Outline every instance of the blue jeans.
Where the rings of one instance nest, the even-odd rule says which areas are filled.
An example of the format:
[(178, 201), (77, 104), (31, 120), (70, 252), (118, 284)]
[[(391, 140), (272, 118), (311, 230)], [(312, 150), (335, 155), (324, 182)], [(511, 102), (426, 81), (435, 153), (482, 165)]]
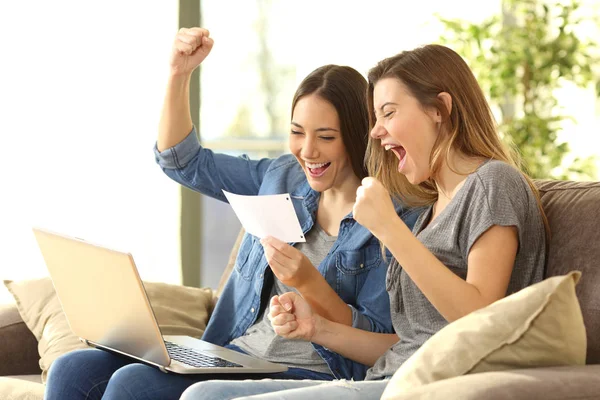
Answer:
[[(286, 372), (269, 374), (204, 374), (182, 375), (162, 372), (158, 369), (144, 364), (138, 363), (129, 358), (117, 355), (99, 349), (85, 349), (71, 352), (56, 359), (50, 368), (45, 393), (45, 400), (107, 399), (112, 400), (149, 400), (156, 399), (167, 400), (171, 399), (177, 400), (186, 389), (195, 383), (208, 380), (223, 379), (237, 380), (246, 379), (262, 379), (266, 378), (281, 379), (308, 379), (333, 380), (333, 376), (303, 369), (291, 368)], [(226, 346), (235, 350), (242, 351), (234, 346)]]
[(356, 381), (338, 380), (334, 381), (302, 380), (295, 381), (263, 379), (250, 381), (220, 381), (216, 380), (197, 383), (191, 386), (183, 393), (181, 400), (199, 400), (203, 399), (218, 400), (304, 400), (308, 399), (315, 400), (321, 399), (334, 400), (351, 400), (380, 399), (388, 382), (387, 380), (369, 381)]

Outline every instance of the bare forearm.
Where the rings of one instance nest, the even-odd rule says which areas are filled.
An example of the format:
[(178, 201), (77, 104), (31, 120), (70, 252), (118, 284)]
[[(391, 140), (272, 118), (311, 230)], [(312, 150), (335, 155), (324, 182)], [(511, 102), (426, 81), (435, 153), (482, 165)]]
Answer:
[(437, 310), (447, 321), (451, 322), (489, 304), (481, 295), (476, 287), (457, 276), (429, 251), (410, 231), (399, 218), (398, 221), (391, 222), (387, 229), (379, 237), (390, 251), (405, 271)]
[(317, 316), (317, 327), (315, 333), (311, 339), (311, 342), (319, 344), (345, 357), (369, 366), (373, 366), (377, 359), (381, 356), (394, 344), (400, 340), (396, 334), (386, 334), (369, 332), (324, 319), (324, 318)]
[(311, 307), (316, 313), (329, 320), (345, 325), (352, 326), (352, 313), (351, 309), (338, 295), (331, 287), (323, 277), (319, 274), (317, 278), (311, 280), (310, 285), (302, 286), (297, 288), (304, 299), (309, 303)]
[(189, 98), (189, 91), (190, 75), (173, 75), (169, 77), (162, 112), (159, 124), (159, 133), (157, 141), (157, 147), (160, 152), (174, 146), (180, 142), (189, 134), (193, 127), (191, 116)]

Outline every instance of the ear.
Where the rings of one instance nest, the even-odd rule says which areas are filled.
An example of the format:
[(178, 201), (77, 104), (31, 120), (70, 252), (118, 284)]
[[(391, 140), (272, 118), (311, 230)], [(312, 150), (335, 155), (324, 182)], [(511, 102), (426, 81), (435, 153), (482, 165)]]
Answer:
[[(441, 99), (445, 106), (448, 112), (448, 114), (451, 114), (452, 108), (452, 98), (449, 93), (445, 92), (441, 92), (436, 96), (440, 99)], [(436, 122), (440, 122), (441, 124), (441, 115), (439, 111), (440, 110), (436, 111)]]

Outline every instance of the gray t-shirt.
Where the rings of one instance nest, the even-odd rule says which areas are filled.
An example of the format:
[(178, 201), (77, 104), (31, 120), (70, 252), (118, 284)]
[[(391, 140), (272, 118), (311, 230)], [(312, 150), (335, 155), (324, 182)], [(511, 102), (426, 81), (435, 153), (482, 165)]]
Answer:
[[(545, 229), (535, 196), (520, 172), (506, 163), (490, 159), (475, 172), (468, 176), (463, 186), (447, 206), (430, 225), (426, 224), (431, 219), (432, 207), (427, 208), (415, 223), (413, 233), (444, 265), (461, 278), (466, 279), (468, 254), (475, 241), (486, 231), (494, 225), (505, 226), (515, 226), (518, 230), (519, 247), (507, 292), (507, 296), (543, 279), (546, 250)], [(390, 299), (392, 322), (400, 341), (381, 356), (367, 374), (367, 379), (379, 379), (391, 375), (428, 339), (448, 323), (429, 301), (398, 263), (394, 259), (388, 269), (386, 285)]]
[[(244, 336), (234, 339), (231, 343), (238, 346), (251, 355), (273, 362), (281, 363), (291, 367), (302, 368), (318, 372), (332, 374), (327, 364), (317, 353), (310, 342), (286, 339), (276, 335), (268, 318), (269, 310), (269, 304), (267, 304), (265, 311), (246, 332)], [(318, 266), (330, 250), (337, 237), (328, 235), (316, 222), (313, 227), (306, 235), (306, 242), (296, 244), (296, 248), (306, 255), (314, 266)], [(297, 292), (294, 288), (284, 285), (274, 275), (274, 282), (269, 298), (291, 291)]]

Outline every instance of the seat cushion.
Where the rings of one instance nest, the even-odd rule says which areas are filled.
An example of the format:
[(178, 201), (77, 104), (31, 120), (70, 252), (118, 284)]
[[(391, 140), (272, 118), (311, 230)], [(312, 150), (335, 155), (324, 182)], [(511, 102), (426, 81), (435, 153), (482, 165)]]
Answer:
[(555, 367), (547, 368), (536, 368), (466, 375), (436, 382), (400, 393), (393, 399), (397, 400), (450, 400), (454, 399), (467, 400), (534, 400), (538, 399), (549, 400), (598, 400), (600, 391), (600, 365)]
[(0, 399), (5, 400), (43, 400), (45, 387), (41, 382), (41, 378), (39, 374), (34, 376), (4, 377), (0, 377)]

